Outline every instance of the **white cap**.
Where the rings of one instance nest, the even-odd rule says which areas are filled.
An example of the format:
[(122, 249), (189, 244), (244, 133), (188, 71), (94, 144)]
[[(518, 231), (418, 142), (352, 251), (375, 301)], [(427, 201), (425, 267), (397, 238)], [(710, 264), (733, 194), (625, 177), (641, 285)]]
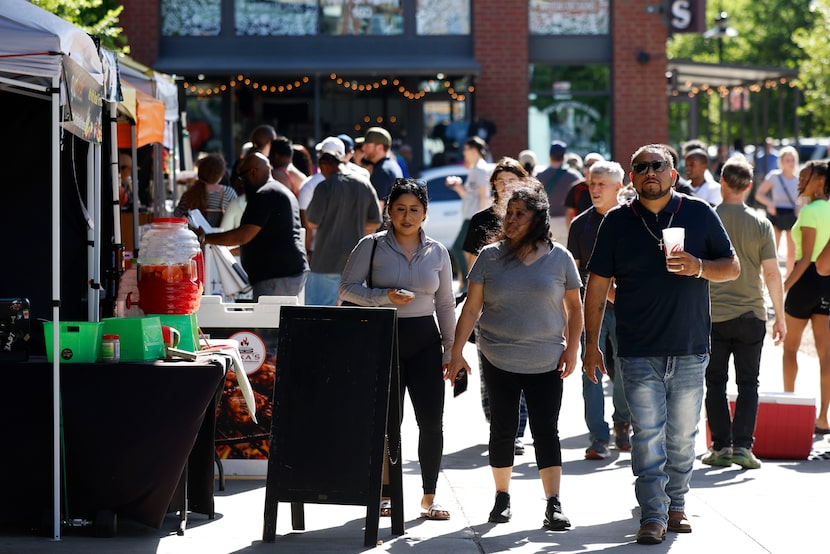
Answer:
[(318, 155), (327, 154), (332, 156), (341, 161), (345, 160), (345, 146), (342, 140), (338, 138), (329, 136), (315, 146)]

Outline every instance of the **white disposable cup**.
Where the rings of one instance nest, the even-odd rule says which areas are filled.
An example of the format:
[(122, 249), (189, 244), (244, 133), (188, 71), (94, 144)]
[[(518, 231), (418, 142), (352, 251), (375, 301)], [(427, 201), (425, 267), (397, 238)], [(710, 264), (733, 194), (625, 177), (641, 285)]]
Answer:
[(671, 227), (669, 228), (663, 229), (662, 234), (663, 236), (664, 250), (667, 257), (674, 255), (676, 253), (684, 251), (685, 233), (685, 228)]

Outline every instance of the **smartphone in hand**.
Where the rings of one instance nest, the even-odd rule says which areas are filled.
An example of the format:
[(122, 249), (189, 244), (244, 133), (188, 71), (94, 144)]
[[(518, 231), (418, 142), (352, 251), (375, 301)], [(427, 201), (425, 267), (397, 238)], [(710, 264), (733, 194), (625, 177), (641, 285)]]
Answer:
[(468, 380), (468, 376), (466, 371), (462, 370), (456, 375), (454, 383), (454, 387), (453, 392), (455, 398), (467, 390)]

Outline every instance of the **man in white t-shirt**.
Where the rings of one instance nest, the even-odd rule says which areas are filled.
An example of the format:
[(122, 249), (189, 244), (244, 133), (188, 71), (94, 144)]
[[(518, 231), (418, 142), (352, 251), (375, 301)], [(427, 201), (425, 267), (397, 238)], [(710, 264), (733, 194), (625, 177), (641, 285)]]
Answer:
[(704, 200), (714, 207), (722, 203), (721, 187), (719, 183), (707, 178), (707, 174), (709, 159), (707, 152), (702, 149), (693, 149), (686, 153), (685, 158), (685, 167), (687, 176), (694, 191), (695, 196)]

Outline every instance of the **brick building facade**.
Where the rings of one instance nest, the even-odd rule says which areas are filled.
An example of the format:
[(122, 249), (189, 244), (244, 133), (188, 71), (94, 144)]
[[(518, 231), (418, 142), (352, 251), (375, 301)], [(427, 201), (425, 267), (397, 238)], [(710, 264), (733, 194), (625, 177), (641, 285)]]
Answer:
[[(607, 6), (608, 33), (588, 36), (541, 36), (529, 30), (529, 0), (476, 0), (470, 2), (470, 32), (458, 42), (434, 38), (416, 43), (424, 52), (418, 62), (403, 62), (402, 80), (412, 83), (445, 70), (444, 52), (456, 53), (467, 48), (476, 67), (470, 76), (475, 92), (466, 100), (465, 118), (484, 117), (494, 123), (498, 131), (491, 139), (492, 156), (514, 155), (529, 146), (529, 95), (534, 95), (529, 78), (532, 67), (593, 65), (607, 67), (607, 84), (597, 94), (608, 96), (608, 114), (600, 111), (601, 125), (608, 127), (606, 153), (626, 165), (631, 153), (641, 144), (668, 141), (668, 108), (665, 49), (667, 30), (665, 14), (653, 12), (654, 0), (602, 0), (590, 3)], [(238, 73), (284, 76), (292, 75), (288, 67), (310, 67), (324, 81), (331, 72), (357, 75), (373, 76), (371, 40), (377, 40), (378, 48), (384, 50), (387, 37), (337, 37), (341, 42), (332, 42), (332, 37), (301, 36), (282, 39), (271, 37), (194, 37), (172, 39), (161, 35), (162, 0), (126, 1), (121, 21), (130, 42), (132, 57), (146, 65), (193, 80), (196, 73), (226, 79)], [(424, 132), (422, 112), (409, 106), (403, 113), (410, 137)], [(353, 45), (349, 63), (329, 54), (333, 44)], [(258, 43), (265, 49), (289, 52), (262, 59), (251, 53)], [(222, 21), (233, 18), (233, 0), (222, 1)], [(535, 149), (540, 163), (545, 163), (547, 155), (536, 143)], [(384, 70), (391, 71), (396, 63), (385, 60)], [(231, 110), (223, 107), (223, 116), (232, 122)], [(241, 49), (236, 57), (227, 52), (237, 46)], [(428, 49), (429, 44), (439, 44), (433, 52)], [(361, 52), (369, 58), (360, 64)]]

